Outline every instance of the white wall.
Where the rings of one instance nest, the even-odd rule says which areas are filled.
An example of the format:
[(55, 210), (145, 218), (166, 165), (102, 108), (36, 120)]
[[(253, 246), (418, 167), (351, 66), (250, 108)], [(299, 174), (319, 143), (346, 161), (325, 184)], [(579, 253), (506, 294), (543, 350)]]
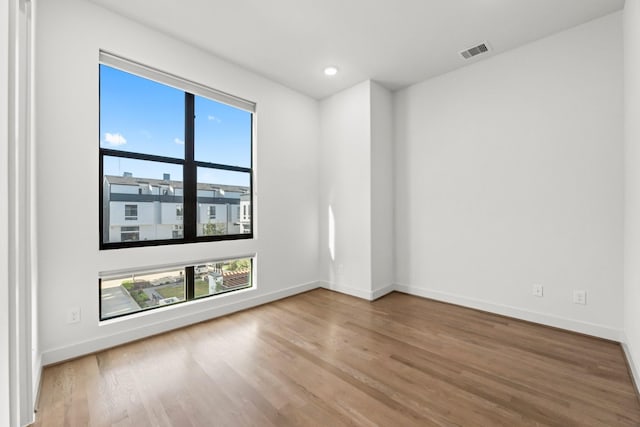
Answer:
[(327, 282), (329, 288), (364, 298), (369, 298), (371, 290), (371, 171), (370, 82), (366, 81), (321, 101), (320, 106), (320, 223), (320, 261), (322, 279)]
[(325, 287), (366, 299), (375, 299), (393, 290), (393, 159), (392, 94), (376, 82), (366, 81), (323, 100), (320, 104), (320, 254), (321, 274)]
[[(396, 153), (396, 279), (404, 291), (618, 340), (622, 326), (623, 168), (622, 119), (622, 13), (616, 13), (397, 92), (395, 101)], [(572, 305), (572, 290), (586, 289), (588, 305)], [(533, 283), (544, 284), (544, 298), (531, 296)]]
[(625, 4), (624, 17), (624, 46), (625, 66), (624, 71), (625, 101), (625, 226), (624, 313), (625, 347), (636, 381), (636, 385), (640, 386), (640, 172), (639, 168), (640, 162), (640, 0), (627, 0)]
[(394, 218), (393, 214), (395, 195), (393, 165), (394, 154), (393, 137), (393, 103), (392, 94), (386, 89), (376, 82), (371, 82), (371, 99), (370, 103), (371, 117), (371, 228), (371, 238), (372, 288), (375, 297), (384, 295), (394, 283), (393, 261), (394, 257)]
[[(41, 340), (44, 362), (49, 363), (183, 325), (315, 287), (318, 276), (318, 129), (318, 102), (192, 47), (84, 1), (74, 0), (52, 0), (39, 3), (37, 42), (37, 87), (38, 175), (39, 203), (44, 213), (39, 216), (39, 249)], [(100, 48), (257, 103), (256, 182), (256, 239), (106, 251), (98, 252), (98, 54)], [(257, 289), (180, 305), (117, 321), (98, 324), (98, 272), (258, 253), (256, 265)], [(66, 324), (67, 309), (75, 306), (81, 307), (82, 321), (77, 324)], [(73, 183), (75, 197), (65, 196), (65, 203), (61, 203), (60, 183)], [(295, 195), (296, 211), (290, 209), (291, 203), (282, 198), (283, 191)]]

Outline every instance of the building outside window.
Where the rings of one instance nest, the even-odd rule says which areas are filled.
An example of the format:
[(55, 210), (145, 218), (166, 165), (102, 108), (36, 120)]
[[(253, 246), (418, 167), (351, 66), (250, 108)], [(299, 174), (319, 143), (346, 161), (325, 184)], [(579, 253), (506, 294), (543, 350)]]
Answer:
[(242, 195), (240, 199), (240, 205), (242, 208), (242, 215), (239, 222), (240, 226), (240, 232), (243, 233), (250, 234), (252, 229), (251, 228), (252, 223), (251, 212), (251, 203), (250, 196), (246, 195)]
[(209, 219), (216, 219), (216, 206), (208, 206), (208, 215)]

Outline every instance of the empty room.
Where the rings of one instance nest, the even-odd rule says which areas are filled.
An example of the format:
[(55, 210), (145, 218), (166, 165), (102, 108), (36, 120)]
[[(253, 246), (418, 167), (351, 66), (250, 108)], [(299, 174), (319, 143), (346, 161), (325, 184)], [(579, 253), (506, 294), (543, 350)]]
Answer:
[(0, 11), (0, 426), (640, 426), (640, 0), (235, 0), (5, 0)]

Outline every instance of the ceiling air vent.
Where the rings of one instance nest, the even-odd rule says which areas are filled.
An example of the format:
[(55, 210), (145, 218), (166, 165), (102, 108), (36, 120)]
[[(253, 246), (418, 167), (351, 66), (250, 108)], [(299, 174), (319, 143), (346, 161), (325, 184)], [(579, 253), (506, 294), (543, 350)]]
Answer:
[(478, 55), (485, 53), (489, 51), (489, 47), (486, 43), (483, 43), (460, 52), (460, 55), (465, 59), (469, 59)]

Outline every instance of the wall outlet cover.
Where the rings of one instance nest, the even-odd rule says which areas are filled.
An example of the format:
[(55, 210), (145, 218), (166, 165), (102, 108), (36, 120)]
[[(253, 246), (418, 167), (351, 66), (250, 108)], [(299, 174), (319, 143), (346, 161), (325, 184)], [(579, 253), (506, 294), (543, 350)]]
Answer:
[(575, 304), (586, 305), (586, 291), (584, 290), (574, 290), (573, 295), (573, 303)]
[(533, 284), (532, 287), (532, 295), (539, 297), (543, 297), (544, 293), (543, 292), (543, 285), (539, 284)]
[(73, 307), (68, 310), (67, 315), (67, 323), (69, 324), (76, 323), (80, 322), (81, 318), (81, 311), (79, 307)]

